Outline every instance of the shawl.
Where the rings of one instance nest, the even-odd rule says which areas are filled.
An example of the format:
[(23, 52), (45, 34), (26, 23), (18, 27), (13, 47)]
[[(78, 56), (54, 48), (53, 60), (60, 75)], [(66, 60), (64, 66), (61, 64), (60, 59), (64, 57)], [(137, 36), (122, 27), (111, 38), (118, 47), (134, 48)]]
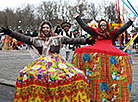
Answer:
[[(89, 27), (89, 29), (92, 33), (93, 31), (95, 35), (96, 34), (98, 37), (98, 39), (112, 39), (113, 34), (115, 33), (117, 29), (111, 30), (110, 27), (109, 23), (104, 19), (101, 19), (98, 23), (98, 27), (97, 28)], [(104, 31), (100, 29), (100, 26), (102, 21), (104, 21), (106, 23), (107, 27)], [(100, 36), (99, 37), (99, 35), (100, 35)]]

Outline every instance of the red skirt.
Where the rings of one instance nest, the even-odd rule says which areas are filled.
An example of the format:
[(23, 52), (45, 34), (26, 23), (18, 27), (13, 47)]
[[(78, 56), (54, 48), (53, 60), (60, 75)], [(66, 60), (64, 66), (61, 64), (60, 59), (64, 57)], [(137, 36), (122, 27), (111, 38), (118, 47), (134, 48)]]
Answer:
[(91, 45), (76, 49), (76, 51), (74, 52), (72, 64), (84, 71), (89, 80), (91, 84), (90, 86), (91, 90), (91, 100), (95, 102), (108, 102), (106, 101), (113, 102), (130, 102), (131, 93), (132, 79), (132, 56), (120, 50), (112, 45), (112, 41), (110, 40), (103, 40), (101, 41), (96, 41), (96, 42), (93, 46)]

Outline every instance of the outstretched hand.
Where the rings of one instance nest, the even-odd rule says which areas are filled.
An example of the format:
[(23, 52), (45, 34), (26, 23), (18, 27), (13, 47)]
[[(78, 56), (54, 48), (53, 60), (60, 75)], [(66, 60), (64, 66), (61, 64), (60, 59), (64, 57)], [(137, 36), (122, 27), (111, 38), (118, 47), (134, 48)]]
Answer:
[(75, 18), (80, 15), (78, 13), (74, 13), (73, 17)]
[(95, 39), (93, 39), (87, 38), (86, 41), (87, 44), (91, 44), (91, 45), (95, 44)]
[(135, 16), (131, 18), (131, 21), (135, 21), (136, 20), (136, 16)]
[(4, 34), (10, 34), (12, 32), (8, 27), (8, 25), (6, 28), (2, 27), (0, 28), (0, 32), (4, 32)]

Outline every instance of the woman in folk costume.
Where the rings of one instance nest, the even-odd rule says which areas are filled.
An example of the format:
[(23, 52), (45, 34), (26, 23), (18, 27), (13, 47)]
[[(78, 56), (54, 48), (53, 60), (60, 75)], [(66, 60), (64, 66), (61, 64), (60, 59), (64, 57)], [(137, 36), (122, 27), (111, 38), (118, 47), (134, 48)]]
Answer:
[(93, 36), (93, 39), (95, 39), (95, 44), (92, 46), (90, 45), (79, 48), (75, 50), (72, 63), (73, 64), (81, 69), (85, 72), (87, 77), (91, 84), (90, 86), (91, 90), (91, 100), (95, 102), (129, 102), (130, 100), (131, 95), (132, 77), (132, 56), (120, 50), (112, 45), (112, 43), (116, 38), (117, 37), (129, 27), (131, 26), (136, 17), (134, 17), (130, 20), (123, 26), (118, 29), (112, 30), (111, 30), (109, 25), (107, 21), (103, 19), (100, 20), (97, 28), (94, 28), (87, 26), (79, 16), (78, 14), (74, 14), (74, 16), (79, 24), (83, 29), (84, 30)]
[(17, 102), (84, 102), (89, 102), (90, 100), (90, 93), (88, 81), (86, 77), (83, 72), (75, 67), (71, 64), (69, 63), (60, 56), (58, 54), (62, 43), (65, 44), (71, 43), (71, 44), (75, 43), (86, 44), (86, 43), (93, 44), (94, 42), (93, 40), (85, 39), (84, 38), (78, 39), (65, 37), (56, 35), (55, 33), (52, 33), (52, 27), (51, 23), (47, 22), (43, 22), (41, 25), (40, 34), (40, 36), (36, 38), (28, 36), (23, 35), (19, 33), (13, 32), (7, 28), (1, 28), (1, 31), (18, 40), (22, 42), (27, 44), (32, 45), (35, 51), (40, 57), (33, 62), (23, 67), (19, 74), (17, 78), (15, 90), (15, 94), (14, 101)]

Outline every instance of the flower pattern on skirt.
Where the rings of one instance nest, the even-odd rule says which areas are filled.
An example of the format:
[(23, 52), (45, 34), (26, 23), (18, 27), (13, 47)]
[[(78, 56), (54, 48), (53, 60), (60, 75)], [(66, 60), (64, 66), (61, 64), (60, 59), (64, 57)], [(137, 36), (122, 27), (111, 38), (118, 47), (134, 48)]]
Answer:
[(45, 57), (41, 57), (37, 59), (33, 62), (22, 68), (17, 78), (15, 92), (14, 102), (74, 102), (78, 101), (83, 102), (89, 102), (90, 100), (90, 90), (89, 83), (86, 76), (85, 76), (84, 72), (75, 67), (71, 64), (67, 62), (67, 61), (63, 59), (57, 54), (52, 54), (50, 55)]

